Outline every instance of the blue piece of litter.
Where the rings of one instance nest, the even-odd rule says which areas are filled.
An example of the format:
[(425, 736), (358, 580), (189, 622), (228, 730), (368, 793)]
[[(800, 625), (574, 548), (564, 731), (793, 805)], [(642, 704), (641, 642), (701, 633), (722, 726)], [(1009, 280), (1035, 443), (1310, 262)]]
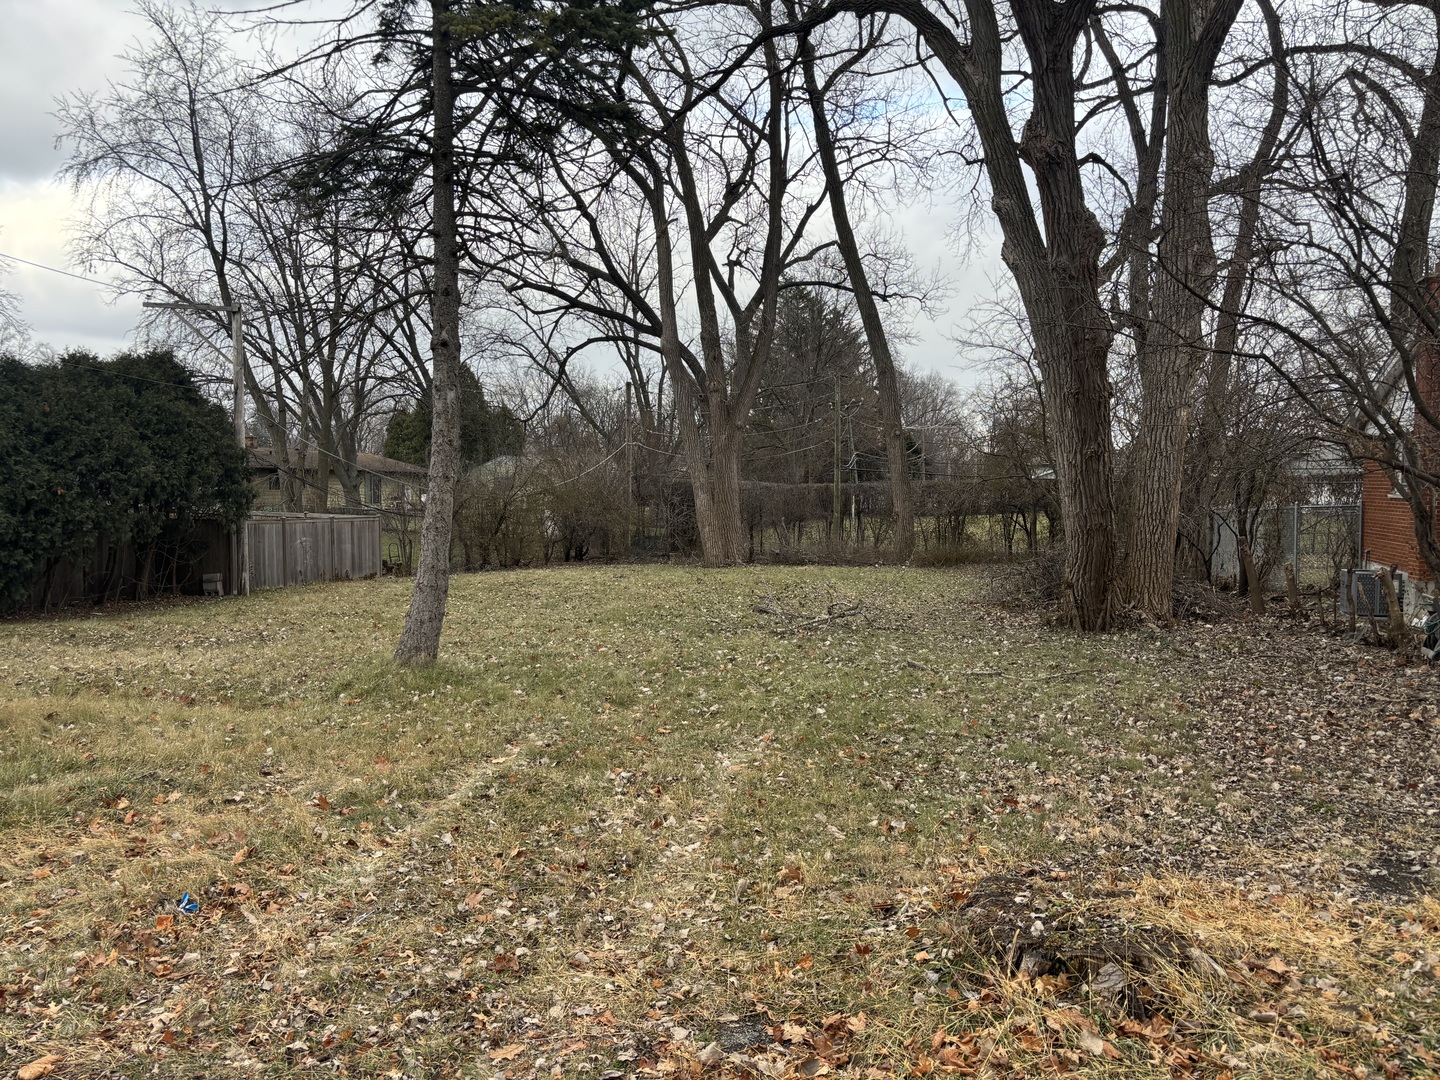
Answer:
[(186, 891), (180, 899), (176, 901), (176, 907), (182, 912), (188, 914), (194, 914), (198, 912), (200, 908), (199, 903)]

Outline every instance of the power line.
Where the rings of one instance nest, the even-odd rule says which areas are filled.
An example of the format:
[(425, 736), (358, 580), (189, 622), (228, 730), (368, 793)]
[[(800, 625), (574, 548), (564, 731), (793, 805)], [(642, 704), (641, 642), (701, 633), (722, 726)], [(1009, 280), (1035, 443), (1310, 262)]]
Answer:
[(115, 283), (102, 281), (9, 254), (0, 251), (0, 259), (6, 259), (29, 266), (108, 288), (115, 288)]

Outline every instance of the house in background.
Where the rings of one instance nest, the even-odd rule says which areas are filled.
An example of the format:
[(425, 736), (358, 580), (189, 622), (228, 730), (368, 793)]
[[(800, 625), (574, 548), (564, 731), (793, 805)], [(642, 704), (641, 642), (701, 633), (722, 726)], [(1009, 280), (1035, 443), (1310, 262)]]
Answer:
[[(1428, 607), (1440, 586), (1422, 557), (1416, 537), (1416, 523), (1410, 504), (1396, 489), (1380, 465), (1373, 461), (1365, 461), (1362, 486), (1360, 539), (1361, 567), (1367, 570), (1395, 567), (1404, 595), (1401, 603), (1408, 615)], [(1432, 341), (1416, 349), (1416, 391), (1434, 408), (1440, 408), (1440, 348)], [(1410, 402), (1406, 410), (1424, 465), (1432, 472), (1440, 470), (1440, 431), (1436, 431), (1419, 413)], [(1433, 488), (1426, 493), (1431, 513), (1440, 531), (1440, 494)], [(1408, 394), (1404, 382), (1398, 375), (1398, 362), (1396, 372), (1388, 375), (1393, 394)]]
[[(360, 509), (383, 510), (409, 514), (418, 512), (426, 486), (428, 473), (423, 467), (372, 453), (358, 453), (356, 461), (359, 483)], [(246, 446), (255, 494), (253, 511), (261, 513), (283, 510), (284, 476), (273, 450), (267, 447)], [(320, 451), (312, 448), (304, 453), (300, 478), (308, 495), (321, 484)], [(327, 510), (349, 510), (340, 480), (333, 468), (328, 471)]]
[[(1407, 585), (1407, 593), (1412, 590), (1432, 596), (1436, 595), (1436, 584), (1428, 567), (1421, 556), (1416, 538), (1414, 518), (1409, 504), (1395, 489), (1379, 465), (1373, 462), (1365, 462), (1362, 493), (1361, 536), (1362, 567), (1371, 570), (1395, 567)], [(1432, 513), (1436, 512), (1434, 493), (1431, 492)], [(1404, 605), (1408, 611), (1414, 606), (1408, 602)]]

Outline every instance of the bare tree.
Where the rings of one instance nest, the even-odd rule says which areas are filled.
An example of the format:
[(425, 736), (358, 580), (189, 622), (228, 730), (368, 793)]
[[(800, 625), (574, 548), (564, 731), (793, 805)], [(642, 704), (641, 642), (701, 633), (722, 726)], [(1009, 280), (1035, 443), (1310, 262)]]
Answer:
[(448, 595), (455, 483), (459, 472), (459, 426), (458, 371), (460, 352), (460, 300), (458, 232), (456, 218), (456, 94), (449, 0), (431, 0), (429, 31), (432, 63), (431, 112), (433, 127), (430, 150), (433, 248), (431, 370), (433, 425), (419, 564), (403, 630), (395, 651), (397, 662), (412, 665), (433, 663), (437, 657)]
[[(147, 1), (142, 8), (154, 37), (128, 52), (132, 79), (99, 95), (70, 97), (61, 104), (62, 137), (71, 149), (64, 175), (91, 198), (75, 243), (86, 261), (116, 271), (122, 291), (202, 306), (190, 318), (222, 340), (229, 335), (230, 307), (243, 310), (248, 362), (244, 374), (251, 406), (281, 474), (286, 508), (326, 509), (331, 469), (338, 473), (347, 503), (357, 503), (356, 436), (395, 380), (419, 369), (413, 331), (416, 302), (396, 285), (408, 281), (415, 258), (402, 242), (411, 224), (365, 193), (309, 190), (289, 175), (292, 164), (331, 144), (346, 122), (343, 87), (312, 86), (301, 103), (262, 93), (228, 48), (229, 30), (214, 14)], [(193, 355), (192, 330), (163, 312), (150, 327), (151, 336), (169, 335)], [(321, 463), (318, 483), (304, 467), (307, 451)]]
[(617, 348), (625, 356), (656, 355), (664, 367), (691, 484), (703, 555), (714, 566), (744, 559), (748, 547), (740, 510), (741, 438), (772, 347), (778, 299), (788, 271), (811, 257), (804, 236), (824, 197), (801, 190), (809, 160), (794, 161), (791, 127), (798, 102), (792, 65), (772, 38), (744, 63), (730, 64), (735, 44), (749, 41), (766, 26), (766, 10), (718, 4), (702, 12), (666, 11), (649, 47), (632, 52), (609, 97), (586, 103), (555, 101), (555, 112), (569, 119), (568, 135), (550, 142), (548, 167), (510, 217), (517, 230), (495, 270), (538, 318), (566, 320), (572, 328), (559, 355), (568, 358), (588, 348)]
[(1151, 131), (1150, 139), (1164, 142), (1164, 172), (1155, 255), (1158, 270), (1150, 303), (1149, 324), (1137, 357), (1142, 392), (1136, 438), (1129, 451), (1129, 496), (1124, 577), (1126, 599), (1150, 616), (1169, 621), (1188, 415), (1196, 381), (1207, 355), (1204, 315), (1218, 275), (1210, 213), (1214, 156), (1211, 144), (1209, 98), (1214, 70), (1242, 0), (1209, 0), (1203, 3), (1162, 0), (1157, 35), (1161, 52), (1155, 63), (1165, 98), (1165, 131)]
[[(1440, 377), (1437, 366), (1440, 307), (1431, 270), (1437, 178), (1440, 174), (1440, 10), (1423, 3), (1375, 6), (1342, 3), (1300, 26), (1288, 51), (1293, 89), (1302, 101), (1303, 135), (1272, 208), (1275, 229), (1285, 243), (1272, 243), (1259, 283), (1267, 303), (1245, 314), (1287, 345), (1275, 368), (1360, 459), (1376, 463), (1411, 510), (1419, 552), (1434, 578), (1440, 581), (1440, 538), (1437, 534), (1436, 502), (1440, 481)], [(1335, 37), (1336, 25), (1349, 29), (1344, 38)]]
[[(0, 287), (0, 354), (10, 353), (18, 350), (28, 337), (28, 328), (21, 317), (19, 296), (10, 291)], [(0, 280), (13, 271), (13, 263), (0, 256)]]
[(850, 217), (845, 185), (826, 102), (828, 91), (874, 46), (873, 27), (828, 76), (823, 86), (817, 76), (816, 51), (812, 32), (800, 35), (800, 51), (806, 96), (813, 121), (813, 130), (839, 248), (864, 330), (875, 373), (887, 460), (894, 522), (893, 558), (905, 563), (913, 553), (915, 538), (915, 508), (909, 472), (909, 456), (901, 409), (901, 400), (897, 370), (881, 313)]
[(1243, 100), (1233, 118), (1238, 128), (1248, 117), (1263, 116), (1252, 154), (1215, 184), (1222, 203), (1229, 202), (1230, 249), (1219, 270), (1218, 296), (1207, 358), (1203, 357), (1186, 454), (1180, 525), (1181, 545), (1204, 564), (1196, 568), (1208, 577), (1214, 511), (1229, 503), (1240, 522), (1245, 520), (1246, 493), (1265, 488), (1256, 479), (1305, 447), (1314, 426), (1298, 416), (1294, 397), (1280, 380), (1266, 378), (1267, 365), (1255, 358), (1262, 351), (1273, 352), (1274, 337), (1261, 329), (1246, 341), (1246, 334), (1256, 329), (1241, 319), (1254, 287), (1254, 276), (1264, 242), (1261, 229), (1270, 180), (1280, 171), (1296, 127), (1282, 22), (1270, 0), (1258, 0), (1265, 35), (1265, 67), (1271, 72), (1268, 99)]
[[(1077, 145), (1075, 44), (1098, 8), (1094, 0), (1011, 0), (1003, 9), (987, 0), (967, 0), (952, 17), (938, 14), (919, 0), (833, 0), (793, 25), (796, 33), (847, 12), (893, 14), (913, 25), (931, 54), (964, 93), (990, 191), (991, 205), (1004, 237), (1001, 255), (1014, 277), (1034, 334), (1036, 361), (1049, 388), (1059, 495), (1066, 523), (1064, 604), (1074, 625), (1084, 630), (1105, 630), (1113, 615), (1113, 587), (1117, 571), (1108, 357), (1114, 328), (1099, 295), (1105, 233), (1087, 200)], [(1028, 91), (1021, 96), (1007, 91), (1007, 83), (1018, 62)], [(1012, 111), (1018, 101), (1028, 103), (1028, 115), (1017, 139)]]

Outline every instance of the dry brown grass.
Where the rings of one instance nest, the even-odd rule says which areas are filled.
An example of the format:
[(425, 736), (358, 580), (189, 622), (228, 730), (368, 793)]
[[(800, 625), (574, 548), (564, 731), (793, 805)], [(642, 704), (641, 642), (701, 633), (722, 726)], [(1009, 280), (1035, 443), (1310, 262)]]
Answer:
[[(827, 569), (602, 568), (458, 578), (440, 667), (420, 674), (396, 669), (387, 657), (405, 604), (404, 582), (375, 582), (271, 593), (249, 599), (0, 625), (0, 1046), (8, 1066), (63, 1055), (55, 1076), (285, 1075), (324, 1069), (351, 1076), (662, 1076), (714, 1070), (770, 1075), (1352, 1076), (1435, 1072), (1440, 907), (1429, 893), (1384, 901), (1341, 892), (1235, 885), (1231, 871), (1146, 872), (1116, 845), (1141, 825), (1109, 817), (1086, 784), (1152, 758), (1174, 763), (1195, 747), (1206, 718), (1174, 707), (1195, 688), (1156, 640), (1132, 636), (1080, 641), (980, 607), (973, 578), (951, 572)], [(1019, 875), (1059, 957), (1041, 977), (1023, 977), (997, 958), (971, 916), (974, 891), (999, 873)], [(1093, 985), (1099, 955), (1124, 955), (1130, 1007), (1105, 1000)], [(1205, 769), (1176, 769), (1153, 782), (1204, 812)], [(794, 613), (862, 606), (866, 615), (808, 626), (754, 611), (759, 602)], [(173, 908), (186, 890), (202, 904), (193, 916)], [(1246, 841), (1249, 861), (1269, 858), (1263, 844)]]

